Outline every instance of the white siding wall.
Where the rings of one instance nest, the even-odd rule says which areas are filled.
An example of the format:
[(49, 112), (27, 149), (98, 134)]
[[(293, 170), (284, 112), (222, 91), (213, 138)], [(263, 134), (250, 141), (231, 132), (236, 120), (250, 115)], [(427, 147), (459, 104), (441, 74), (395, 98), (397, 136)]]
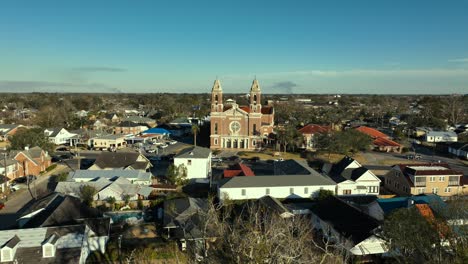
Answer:
[[(232, 200), (257, 199), (267, 195), (267, 189), (269, 189), (269, 195), (275, 198), (309, 198), (313, 197), (317, 194), (320, 189), (329, 190), (335, 193), (335, 185), (327, 185), (323, 186), (298, 186), (276, 187), (257, 187), (235, 188), (219, 188), (219, 196), (222, 201), (226, 197)], [(290, 188), (293, 188), (293, 194), (291, 194)], [(307, 188), (307, 193), (305, 193), (305, 188)], [(243, 190), (245, 190), (245, 195), (243, 195)]]
[[(174, 165), (177, 166), (184, 164), (187, 169), (187, 179), (207, 178), (209, 174), (211, 171), (211, 153), (207, 159), (202, 159), (198, 158), (198, 159), (175, 158), (174, 161)], [(190, 166), (189, 164), (189, 160), (191, 161)]]

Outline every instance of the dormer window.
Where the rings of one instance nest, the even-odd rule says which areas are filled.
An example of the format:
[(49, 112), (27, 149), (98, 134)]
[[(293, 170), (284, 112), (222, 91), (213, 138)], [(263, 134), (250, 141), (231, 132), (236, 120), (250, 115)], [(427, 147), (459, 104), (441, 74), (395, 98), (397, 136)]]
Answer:
[(44, 258), (48, 258), (55, 257), (56, 247), (55, 245), (59, 237), (55, 234), (53, 234), (43, 243), (42, 248), (43, 256)]
[(1, 251), (1, 261), (4, 262), (8, 262), (13, 260), (13, 258), (12, 249), (8, 248), (2, 248)]
[(20, 241), (19, 237), (16, 235), (12, 238), (1, 247), (1, 262), (6, 262), (13, 261), (16, 250), (18, 245)]

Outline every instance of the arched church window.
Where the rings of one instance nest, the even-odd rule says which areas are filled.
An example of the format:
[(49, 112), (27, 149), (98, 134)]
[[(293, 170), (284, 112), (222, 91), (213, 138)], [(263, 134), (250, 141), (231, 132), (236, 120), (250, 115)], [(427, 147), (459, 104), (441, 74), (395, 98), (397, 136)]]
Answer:
[(257, 95), (254, 95), (253, 100), (255, 104), (257, 101)]
[(218, 95), (215, 95), (215, 102), (217, 105), (218, 101)]
[(215, 123), (214, 130), (214, 134), (218, 134), (218, 125), (219, 124)]

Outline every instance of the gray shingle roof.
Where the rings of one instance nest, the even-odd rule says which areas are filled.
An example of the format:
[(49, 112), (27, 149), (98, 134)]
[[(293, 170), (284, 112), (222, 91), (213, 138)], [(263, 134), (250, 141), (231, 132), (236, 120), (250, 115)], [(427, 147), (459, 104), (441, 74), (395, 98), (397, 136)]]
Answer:
[(260, 187), (268, 187), (291, 186), (309, 186), (332, 185), (336, 185), (336, 183), (329, 179), (316, 172), (309, 175), (282, 175), (264, 176), (242, 177), (235, 177), (225, 180), (224, 183), (221, 183), (220, 188), (237, 188)]
[(128, 179), (132, 179), (136, 178), (140, 181), (150, 181), (152, 176), (151, 172), (146, 172), (138, 170), (77, 170), (69, 173), (69, 178), (75, 180), (82, 179), (86, 179), (105, 178), (110, 179), (120, 177)]
[[(138, 159), (141, 155), (140, 153), (136, 152), (102, 152), (97, 158), (94, 164), (100, 168), (125, 168), (136, 164)], [(147, 163), (151, 163), (148, 160)]]
[(180, 153), (173, 158), (208, 158), (211, 152), (212, 151), (208, 148), (206, 148), (195, 146), (197, 147), (189, 148), (184, 150)]

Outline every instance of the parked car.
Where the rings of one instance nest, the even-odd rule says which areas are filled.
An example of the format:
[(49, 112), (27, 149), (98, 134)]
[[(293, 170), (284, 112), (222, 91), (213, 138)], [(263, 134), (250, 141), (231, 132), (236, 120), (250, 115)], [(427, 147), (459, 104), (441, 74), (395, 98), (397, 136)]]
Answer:
[(0, 202), (0, 210), (2, 210), (5, 206), (6, 205), (2, 202)]
[(16, 184), (14, 183), (10, 185), (10, 189), (13, 193), (14, 192), (22, 188), (23, 186), (24, 188), (24, 185)]
[(162, 144), (164, 145), (158, 146), (163, 149), (168, 147), (168, 145), (166, 144)]
[(414, 155), (413, 154), (409, 154), (408, 156), (407, 154), (407, 159), (416, 159), (418, 160), (422, 158), (422, 155), (418, 154)]
[(178, 142), (174, 140), (170, 140), (172, 141), (169, 141), (169, 144), (173, 145), (177, 143)]
[(222, 158), (216, 157), (212, 157), (211, 161), (212, 159), (212, 162), (222, 162), (223, 161)]
[(154, 149), (149, 149), (145, 151), (148, 153), (154, 153), (157, 151)]

